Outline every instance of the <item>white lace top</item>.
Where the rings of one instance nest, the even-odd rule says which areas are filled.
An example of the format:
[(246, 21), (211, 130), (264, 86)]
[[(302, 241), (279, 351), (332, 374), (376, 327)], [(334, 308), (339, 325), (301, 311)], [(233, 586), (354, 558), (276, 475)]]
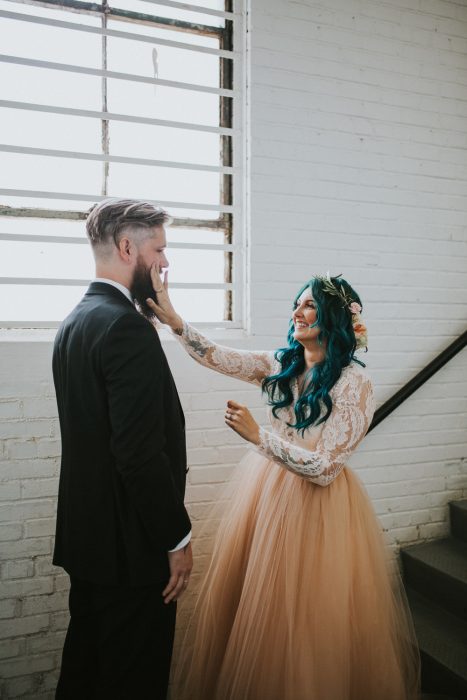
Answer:
[[(362, 367), (355, 363), (343, 368), (341, 376), (330, 392), (333, 403), (332, 412), (326, 422), (306, 430), (303, 438), (296, 430), (287, 425), (296, 421), (292, 405), (280, 411), (280, 418), (275, 418), (269, 410), (272, 432), (260, 428), (260, 444), (254, 447), (263, 455), (304, 478), (322, 486), (327, 486), (338, 476), (350, 455), (355, 449), (366, 433), (374, 412), (374, 400), (372, 383)], [(201, 364), (224, 374), (255, 384), (260, 385), (264, 377), (277, 373), (280, 367), (272, 351), (250, 351), (233, 349), (213, 343), (184, 321), (183, 334), (177, 337), (190, 355)], [(298, 381), (293, 387), (294, 400), (299, 398)]]

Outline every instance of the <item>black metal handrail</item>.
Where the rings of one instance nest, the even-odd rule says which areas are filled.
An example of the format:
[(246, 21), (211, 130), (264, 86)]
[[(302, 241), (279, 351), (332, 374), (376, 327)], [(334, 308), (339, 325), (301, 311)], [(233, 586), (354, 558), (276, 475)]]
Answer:
[(419, 388), (450, 360), (464, 348), (467, 344), (467, 331), (465, 331), (436, 357), (424, 368), (419, 372), (391, 397), (375, 412), (373, 420), (369, 428), (368, 433), (372, 430)]

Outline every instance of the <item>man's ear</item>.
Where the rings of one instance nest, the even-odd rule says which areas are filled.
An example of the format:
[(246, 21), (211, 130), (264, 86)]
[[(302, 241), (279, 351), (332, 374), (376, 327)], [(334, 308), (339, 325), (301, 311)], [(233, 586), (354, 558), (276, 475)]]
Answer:
[(122, 260), (122, 261), (126, 263), (130, 263), (134, 252), (134, 245), (128, 237), (124, 236), (119, 240), (118, 246), (118, 250), (119, 256)]

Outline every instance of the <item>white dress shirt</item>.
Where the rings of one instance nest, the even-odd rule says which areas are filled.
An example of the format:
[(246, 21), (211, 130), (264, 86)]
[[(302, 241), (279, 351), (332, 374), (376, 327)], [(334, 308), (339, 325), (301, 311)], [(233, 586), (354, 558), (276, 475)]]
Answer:
[[(105, 278), (97, 278), (93, 280), (96, 282), (108, 284), (116, 288), (133, 303), (134, 303), (130, 292), (125, 286), (113, 280)], [(169, 552), (177, 551), (183, 548), (190, 542), (192, 533), (191, 530), (174, 549), (169, 550)]]

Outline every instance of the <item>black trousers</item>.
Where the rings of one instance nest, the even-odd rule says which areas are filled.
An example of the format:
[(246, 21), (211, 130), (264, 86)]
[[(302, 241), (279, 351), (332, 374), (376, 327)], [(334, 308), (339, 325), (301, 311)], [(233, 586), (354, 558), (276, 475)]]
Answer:
[(164, 604), (161, 593), (166, 584), (137, 587), (122, 586), (110, 587), (83, 582), (71, 577), (69, 604), (71, 617), (63, 650), (61, 671), (56, 693), (56, 700), (166, 700), (175, 626), (176, 603)]

